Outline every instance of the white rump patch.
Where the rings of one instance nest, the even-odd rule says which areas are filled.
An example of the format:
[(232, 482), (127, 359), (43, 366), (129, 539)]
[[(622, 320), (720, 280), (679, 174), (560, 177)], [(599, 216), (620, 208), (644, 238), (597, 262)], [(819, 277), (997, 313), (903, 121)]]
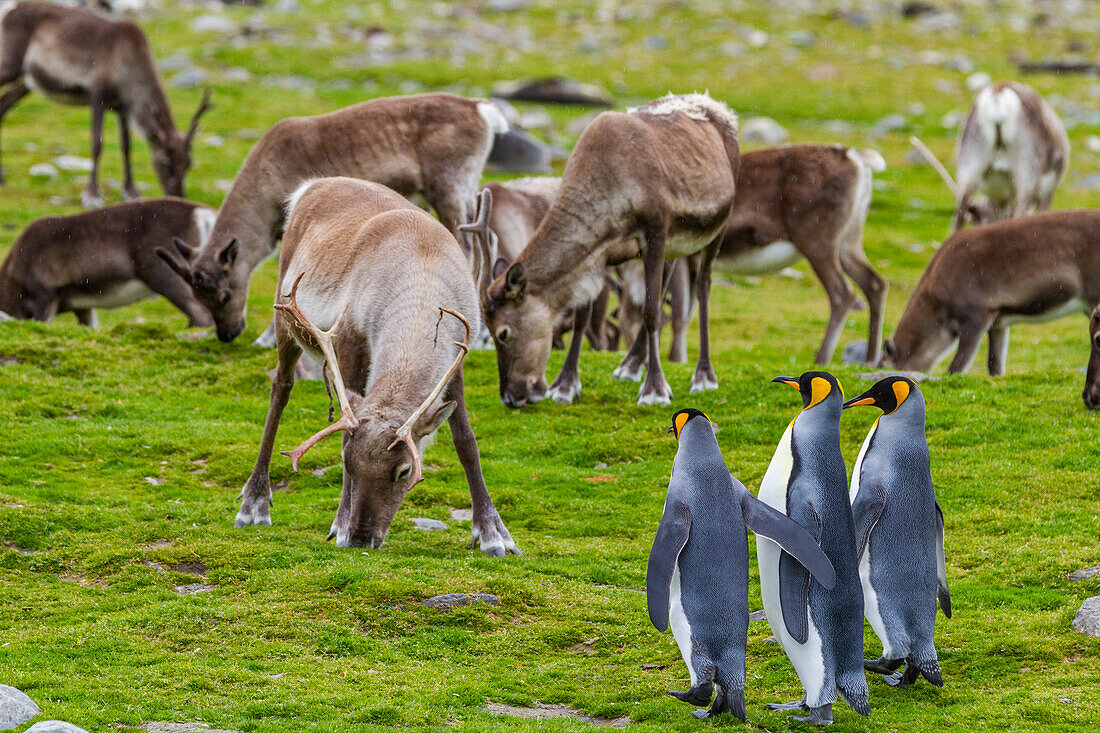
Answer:
[(501, 111), (494, 104), (487, 102), (479, 102), (477, 105), (477, 110), (480, 116), (485, 120), (493, 134), (502, 134), (508, 132), (510, 128), (509, 124)]
[(200, 206), (195, 209), (193, 213), (193, 220), (199, 235), (198, 247), (201, 248), (205, 246), (212, 232), (217, 218), (217, 214), (215, 210), (204, 206)]
[(867, 166), (873, 172), (880, 173), (886, 170), (886, 163), (881, 154), (874, 150), (868, 149), (849, 148), (846, 156), (858, 164)]
[(1023, 104), (1017, 93), (1010, 86), (996, 90), (990, 86), (981, 92), (975, 102), (977, 120), (987, 141), (992, 144), (996, 141), (998, 128), (1000, 129), (1001, 139), (1007, 147), (1016, 140), (1023, 112)]
[(0, 5), (0, 20), (10, 12), (14, 8), (17, 3), (17, 0), (7, 0)]
[(285, 205), (285, 215), (289, 219), (295, 206), (308, 189), (319, 179), (310, 179), (303, 182), (288, 198)]
[(705, 120), (709, 119), (707, 113), (727, 122), (735, 131), (738, 125), (737, 116), (725, 104), (710, 97), (708, 93), (696, 93), (679, 95), (671, 93), (637, 108), (627, 108), (627, 114), (633, 114), (670, 115), (678, 112), (694, 119)]

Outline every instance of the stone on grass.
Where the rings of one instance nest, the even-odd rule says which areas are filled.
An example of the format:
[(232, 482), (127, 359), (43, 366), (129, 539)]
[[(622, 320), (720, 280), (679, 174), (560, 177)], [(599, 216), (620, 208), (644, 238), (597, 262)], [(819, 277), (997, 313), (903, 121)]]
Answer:
[(899, 113), (893, 113), (884, 116), (874, 123), (872, 132), (877, 135), (883, 135), (894, 132), (899, 132), (905, 130), (909, 125), (907, 118), (903, 115)]
[(43, 178), (50, 179), (55, 178), (59, 175), (59, 171), (55, 166), (48, 163), (40, 163), (31, 166), (29, 170), (30, 176), (36, 178)]
[(1094, 578), (1100, 578), (1100, 566), (1095, 566), (1075, 571), (1069, 574), (1068, 579), (1072, 582), (1078, 582)]
[(778, 144), (786, 141), (789, 136), (787, 131), (773, 119), (768, 117), (754, 117), (741, 123), (739, 132), (741, 141), (752, 143)]
[(464, 509), (450, 509), (450, 516), (453, 521), (461, 522), (472, 521), (473, 516), (472, 509), (468, 508)]
[(447, 525), (443, 522), (439, 520), (427, 518), (411, 518), (410, 520), (416, 528), (425, 530), (438, 531), (443, 531), (447, 529)]
[(502, 172), (514, 172), (547, 173), (551, 171), (551, 148), (519, 127), (514, 127), (505, 133), (496, 135), (486, 166), (491, 170)]
[(595, 727), (623, 728), (630, 724), (630, 716), (624, 716), (614, 719), (608, 719), (587, 715), (567, 705), (561, 704), (549, 704), (537, 703), (530, 707), (521, 707), (500, 703), (490, 702), (485, 706), (485, 710), (494, 714), (529, 720), (544, 720), (566, 718), (586, 722)]
[(89, 733), (86, 730), (71, 723), (57, 720), (50, 720), (48, 721), (41, 721), (36, 723), (25, 731), (25, 733)]
[(78, 172), (91, 172), (93, 165), (91, 159), (70, 155), (63, 155), (53, 159), (53, 164), (59, 169), (63, 171)]
[(241, 733), (240, 731), (210, 728), (208, 724), (200, 722), (146, 722), (138, 726), (148, 733)]
[(978, 71), (969, 75), (966, 80), (966, 87), (972, 92), (977, 92), (991, 85), (993, 81), (991, 75), (983, 71)]
[(1079, 632), (1092, 636), (1100, 636), (1100, 596), (1094, 596), (1085, 600), (1072, 621), (1072, 628)]
[(238, 29), (237, 24), (229, 18), (223, 15), (210, 13), (199, 16), (191, 22), (191, 31), (198, 33), (210, 32), (229, 33), (235, 33)]
[(203, 84), (208, 80), (209, 76), (206, 71), (200, 68), (192, 66), (184, 69), (175, 74), (170, 81), (171, 86), (177, 88), (191, 88), (199, 86)]
[(40, 709), (26, 694), (16, 688), (0, 683), (0, 730), (12, 729), (19, 726), (23, 723), (39, 714)]
[(841, 359), (843, 364), (860, 364), (865, 361), (867, 353), (867, 340), (849, 342), (844, 348)]
[(173, 571), (179, 573), (205, 577), (209, 568), (203, 563), (198, 561), (183, 561), (172, 566)]
[(477, 602), (481, 602), (490, 605), (499, 605), (500, 601), (499, 597), (486, 593), (478, 592), (476, 593), (456, 593), (439, 595), (420, 601), (419, 604), (429, 608), (448, 609), (466, 605)]
[(208, 592), (214, 590), (216, 586), (209, 584), (195, 583), (193, 584), (185, 584), (175, 586), (174, 591), (177, 595), (184, 596), (199, 593)]
[(1086, 175), (1078, 180), (1076, 185), (1079, 187), (1091, 190), (1100, 190), (1100, 173), (1091, 173)]
[(493, 89), (492, 96), (515, 101), (524, 101), (563, 104), (584, 104), (598, 106), (611, 106), (613, 100), (607, 91), (598, 86), (560, 77), (554, 77), (527, 81), (513, 81), (499, 82)]

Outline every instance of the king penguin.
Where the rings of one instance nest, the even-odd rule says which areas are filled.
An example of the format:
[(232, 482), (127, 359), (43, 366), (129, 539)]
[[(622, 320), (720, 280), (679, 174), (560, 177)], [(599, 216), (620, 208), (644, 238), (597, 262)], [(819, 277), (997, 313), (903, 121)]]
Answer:
[(810, 715), (793, 719), (824, 726), (832, 722), (832, 705), (839, 692), (857, 713), (869, 715), (868, 688), (863, 668), (862, 591), (858, 574), (854, 524), (846, 492), (847, 477), (839, 445), (839, 422), (844, 394), (838, 380), (826, 372), (810, 371), (797, 378), (780, 376), (772, 380), (794, 387), (802, 396), (804, 407), (785, 430), (762, 482), (758, 498), (797, 522), (817, 540), (835, 570), (836, 582), (832, 589), (812, 580), (802, 566), (771, 540), (757, 536), (757, 551), (763, 602), (770, 627), (795, 668), (805, 692), (802, 700), (784, 704), (768, 704), (772, 710), (808, 710)]
[[(951, 617), (950, 597), (945, 574), (943, 514), (936, 499), (930, 472), (930, 456), (925, 434), (925, 404), (921, 391), (912, 380), (899, 376), (882, 379), (863, 394), (845, 403), (844, 408), (864, 405), (875, 406), (883, 411), (868, 433), (855, 464), (849, 493), (855, 523), (859, 574), (863, 590), (865, 616), (884, 647), (880, 660), (864, 660), (865, 669), (883, 674), (888, 684), (905, 688), (922, 675), (931, 683), (942, 687), (942, 678), (933, 641), (937, 598), (946, 617)], [(903, 674), (893, 673), (904, 662), (906, 666)]]
[(691, 687), (687, 692), (671, 691), (678, 699), (704, 707), (718, 687), (710, 711), (696, 710), (697, 718), (729, 711), (744, 722), (745, 651), (748, 625), (748, 549), (745, 528), (774, 539), (825, 586), (832, 587), (835, 581), (832, 565), (808, 532), (783, 514), (760, 502), (727, 471), (710, 419), (697, 409), (686, 409), (675, 413), (670, 431), (679, 439), (662, 517), (649, 558), (647, 570), (647, 602), (650, 621), (662, 633), (670, 626), (689, 671)]

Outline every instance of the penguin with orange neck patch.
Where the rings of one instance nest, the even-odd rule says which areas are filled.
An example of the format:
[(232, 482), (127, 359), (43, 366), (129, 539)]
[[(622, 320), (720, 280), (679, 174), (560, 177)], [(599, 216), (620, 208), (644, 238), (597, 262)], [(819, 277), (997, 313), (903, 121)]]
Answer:
[(858, 714), (869, 715), (868, 688), (863, 667), (863, 595), (857, 567), (855, 530), (847, 493), (847, 476), (839, 444), (839, 423), (843, 400), (842, 387), (832, 374), (813, 370), (798, 377), (777, 377), (772, 380), (795, 388), (801, 395), (804, 407), (785, 430), (762, 481), (758, 499), (796, 521), (816, 539), (835, 570), (836, 584), (830, 589), (814, 579), (779, 546), (766, 537), (757, 536), (757, 552), (763, 603), (771, 629), (793, 664), (806, 693), (800, 701), (768, 705), (773, 710), (808, 710), (808, 716), (794, 716), (794, 720), (825, 726), (832, 722), (832, 705), (839, 693)]
[(677, 411), (670, 431), (679, 439), (661, 521), (649, 556), (646, 587), (649, 619), (660, 632), (670, 627), (690, 673), (691, 690), (669, 693), (681, 700), (703, 707), (715, 699), (709, 710), (696, 710), (697, 718), (729, 711), (744, 722), (745, 653), (748, 624), (748, 549), (745, 528), (772, 539), (826, 586), (831, 586), (835, 578), (831, 564), (808, 532), (781, 513), (758, 501), (726, 468), (710, 419), (697, 409)]
[[(946, 617), (951, 617), (950, 597), (945, 574), (943, 514), (937, 502), (930, 473), (930, 457), (925, 432), (925, 404), (921, 391), (912, 380), (899, 376), (882, 379), (863, 394), (846, 402), (843, 407), (873, 406), (882, 410), (864, 441), (854, 467), (849, 495), (855, 521), (859, 573), (864, 596), (865, 616), (884, 647), (880, 660), (865, 660), (865, 669), (882, 674), (887, 683), (900, 688), (912, 684), (921, 674), (934, 685), (943, 685), (933, 640), (937, 598)], [(904, 662), (904, 674), (894, 673)]]

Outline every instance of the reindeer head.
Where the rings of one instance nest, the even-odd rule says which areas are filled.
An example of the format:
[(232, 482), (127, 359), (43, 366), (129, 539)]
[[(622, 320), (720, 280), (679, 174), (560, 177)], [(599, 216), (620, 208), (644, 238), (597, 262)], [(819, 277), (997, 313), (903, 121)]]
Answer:
[(1090, 357), (1086, 374), (1085, 387), (1082, 397), (1085, 404), (1089, 409), (1100, 409), (1100, 305), (1092, 313), (1089, 326), (1090, 344)]
[(152, 146), (152, 162), (156, 174), (166, 195), (184, 197), (184, 178), (192, 164), (191, 147), (201, 116), (213, 106), (209, 102), (211, 90), (206, 88), (199, 106), (193, 116), (187, 132), (183, 135), (173, 130), (161, 144)]
[(325, 356), (326, 388), (329, 374), (340, 406), (341, 417), (292, 450), (282, 452), (290, 458), (295, 472), (302, 454), (329, 435), (343, 431), (343, 493), (329, 536), (336, 538), (338, 546), (381, 547), (393, 519), (409, 490), (422, 480), (422, 442), (434, 433), (458, 406), (454, 400), (435, 405), (460, 366), (469, 349), (470, 323), (456, 311), (440, 307), (440, 317), (450, 313), (465, 326), (465, 342), (453, 342), (460, 350), (450, 368), (416, 410), (402, 423), (386, 406), (371, 404), (367, 399), (345, 388), (333, 342), (342, 313), (328, 331), (321, 331), (308, 320), (297, 305), (296, 292), (304, 272), (295, 282), (287, 301), (274, 306), (288, 316), (290, 327), (307, 341), (312, 340)]
[(551, 348), (556, 314), (544, 299), (528, 291), (524, 265), (520, 261), (510, 264), (502, 257), (493, 266), (493, 281), (487, 292), (486, 321), (495, 343), (499, 371), (501, 400), (507, 407), (521, 407), (528, 403), (535, 403), (544, 398), (547, 388), (545, 373)]
[(230, 342), (242, 333), (246, 324), (246, 313), (248, 273), (237, 266), (239, 247), (236, 237), (220, 244), (213, 236), (201, 251), (196, 250), (175, 237), (170, 248), (158, 247), (155, 253), (191, 286), (195, 298), (210, 311), (215, 323), (217, 337), (224, 342)]

